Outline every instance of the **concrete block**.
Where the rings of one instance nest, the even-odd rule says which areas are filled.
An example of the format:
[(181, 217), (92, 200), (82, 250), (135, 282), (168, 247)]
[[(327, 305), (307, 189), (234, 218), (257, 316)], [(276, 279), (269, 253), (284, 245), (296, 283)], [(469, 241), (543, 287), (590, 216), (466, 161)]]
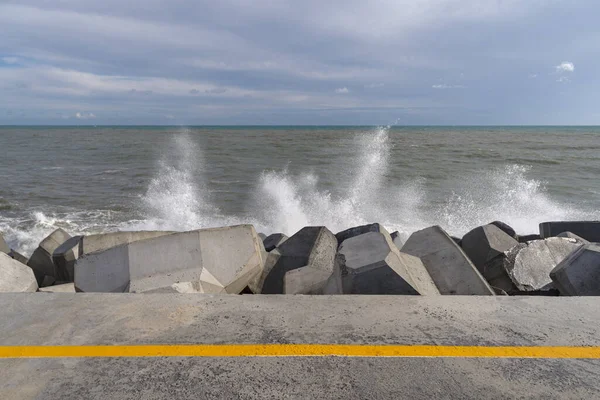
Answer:
[(539, 224), (540, 234), (542, 238), (554, 237), (563, 232), (569, 231), (591, 242), (600, 242), (600, 221), (555, 221), (553, 222), (544, 222)]
[(11, 250), (5, 241), (2, 233), (0, 231), (0, 252), (7, 254), (8, 254), (12, 251)]
[(271, 251), (283, 243), (289, 238), (285, 235), (281, 233), (276, 233), (271, 235), (270, 235), (264, 239), (263, 243), (266, 251), (269, 252)]
[(587, 244), (591, 243), (587, 240), (571, 232), (566, 231), (568, 232), (563, 232), (557, 235), (556, 237), (570, 238), (574, 239), (578, 242), (583, 244)]
[(420, 258), (441, 294), (468, 295), (494, 295), (494, 292), (476, 268), (462, 250), (440, 226), (433, 226), (414, 233), (409, 238), (402, 248), (403, 252)]
[(39, 285), (41, 284), (45, 275), (55, 277), (55, 268), (52, 259), (52, 255), (57, 248), (68, 239), (72, 237), (60, 227), (54, 231), (41, 242), (38, 247), (31, 256), (27, 265), (33, 269), (35, 275)]
[(258, 233), (259, 238), (263, 241), (267, 238), (267, 235), (263, 233)]
[(209, 229), (171, 234), (129, 243), (98, 252), (85, 254), (75, 262), (75, 290), (87, 292), (143, 292), (168, 287), (178, 282), (191, 282), (198, 287), (199, 291), (206, 293), (239, 293), (261, 270), (263, 263), (260, 240), (252, 225), (241, 225), (230, 227)]
[(574, 239), (553, 237), (546, 239), (533, 241), (517, 246), (506, 252), (507, 256), (504, 261), (504, 268), (515, 287), (507, 291), (510, 293), (516, 290), (521, 292), (542, 291), (546, 291), (552, 289), (553, 285), (550, 273), (555, 267), (576, 250), (583, 246)]
[(369, 224), (361, 226), (350, 228), (343, 231), (339, 232), (335, 235), (339, 245), (347, 239), (370, 232), (386, 232), (389, 236), (389, 232), (382, 226), (378, 223), (372, 223), (374, 224)]
[(461, 242), (462, 248), (465, 253), (470, 259), (479, 271), (487, 278), (483, 272), (484, 265), (495, 257), (503, 255), (504, 252), (519, 244), (519, 242), (492, 223), (487, 225), (478, 227), (465, 234)]
[(303, 294), (307, 295), (312, 294), (323, 294), (324, 288), (332, 273), (307, 266), (289, 271), (284, 275), (284, 294)]
[(13, 259), (4, 252), (0, 252), (0, 292), (6, 293), (9, 292), (35, 292), (38, 288), (38, 284), (32, 269), (25, 265)]
[(543, 238), (538, 234), (530, 234), (528, 235), (519, 235), (517, 239), (518, 239), (519, 243), (526, 243), (535, 240), (539, 240)]
[(29, 259), (20, 253), (14, 250), (11, 250), (11, 252), (9, 254), (12, 258), (22, 263), (23, 264), (27, 265), (29, 261)]
[(373, 294), (438, 295), (439, 292), (425, 267), (419, 258), (400, 252), (394, 244), (387, 233), (375, 232), (370, 232), (347, 239), (339, 247), (338, 252), (341, 256), (335, 268), (340, 268), (341, 286), (344, 294)]
[(73, 283), (67, 283), (63, 284), (39, 288), (38, 292), (59, 293), (76, 293), (75, 288)]
[(600, 296), (600, 245), (596, 244), (587, 244), (582, 246), (571, 254), (557, 265), (550, 273), (551, 278), (561, 295), (578, 296)]
[(81, 249), (81, 255), (104, 250), (124, 244), (131, 243), (137, 241), (159, 237), (175, 233), (174, 231), (124, 231), (122, 232), (114, 232), (84, 236), (82, 240)]
[(54, 276), (57, 280), (67, 282), (74, 282), (74, 268), (75, 262), (83, 253), (83, 248), (81, 244), (82, 242), (83, 236), (75, 236), (68, 239), (53, 251), (52, 258), (54, 269)]
[(305, 227), (291, 237), (277, 248), (268, 254), (278, 251), (274, 256), (268, 258), (258, 279), (252, 281), (249, 285), (254, 293), (271, 294), (282, 294), (284, 290), (284, 277), (287, 272), (305, 266), (327, 272), (332, 274), (338, 242), (336, 238), (326, 227)]
[(516, 240), (518, 240), (518, 236), (513, 228), (507, 224), (503, 222), (499, 221), (494, 221), (487, 224), (489, 225), (493, 225), (500, 229), (501, 230), (509, 236)]

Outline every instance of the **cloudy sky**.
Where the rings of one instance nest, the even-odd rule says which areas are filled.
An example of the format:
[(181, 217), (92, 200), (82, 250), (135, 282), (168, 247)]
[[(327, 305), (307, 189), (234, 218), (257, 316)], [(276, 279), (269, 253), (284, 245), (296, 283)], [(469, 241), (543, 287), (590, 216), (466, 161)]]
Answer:
[(273, 0), (143, 0), (0, 0), (0, 124), (494, 124), (600, 124), (600, 23), (600, 2), (596, 0)]

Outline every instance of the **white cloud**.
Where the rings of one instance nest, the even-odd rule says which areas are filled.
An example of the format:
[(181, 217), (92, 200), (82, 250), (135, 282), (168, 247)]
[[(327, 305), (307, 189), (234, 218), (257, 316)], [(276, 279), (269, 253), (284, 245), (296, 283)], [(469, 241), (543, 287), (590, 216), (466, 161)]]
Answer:
[(455, 85), (439, 84), (436, 84), (432, 85), (433, 90), (434, 89), (458, 89), (465, 88), (465, 86), (461, 85)]
[(565, 83), (570, 82), (570, 79), (569, 78), (565, 76), (562, 76), (557, 79), (557, 82), (561, 83)]
[(538, 77), (538, 74), (537, 73), (533, 73), (529, 75), (529, 79), (530, 78), (534, 79)]
[(15, 64), (19, 62), (19, 59), (16, 57), (2, 57), (2, 61), (7, 64)]
[(335, 93), (341, 94), (345, 94), (349, 93), (349, 89), (345, 87), (341, 87), (343, 88), (339, 88), (335, 89)]
[(80, 119), (92, 119), (97, 117), (92, 113), (78, 112), (75, 114), (75, 118)]
[(371, 84), (367, 84), (363, 86), (366, 88), (379, 88), (384, 86), (384, 84), (382, 83), (373, 83)]
[(574, 72), (575, 67), (573, 63), (572, 62), (564, 61), (559, 65), (555, 67), (558, 73), (566, 72)]

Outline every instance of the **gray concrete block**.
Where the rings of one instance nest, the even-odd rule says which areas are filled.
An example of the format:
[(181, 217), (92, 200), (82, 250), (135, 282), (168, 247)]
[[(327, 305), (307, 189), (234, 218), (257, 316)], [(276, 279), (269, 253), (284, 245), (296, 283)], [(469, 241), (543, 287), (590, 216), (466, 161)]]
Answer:
[(539, 230), (542, 238), (554, 237), (563, 232), (569, 231), (591, 242), (600, 242), (600, 221), (554, 221), (552, 222), (544, 222), (539, 224)]
[(263, 243), (266, 251), (269, 252), (271, 251), (283, 243), (289, 238), (285, 235), (281, 233), (276, 233), (270, 235), (263, 240)]
[(386, 232), (389, 236), (389, 233), (383, 226), (378, 223), (369, 224), (350, 228), (343, 231), (339, 232), (335, 235), (339, 245), (347, 239), (370, 232)]
[(83, 255), (75, 263), (75, 286), (78, 291), (91, 292), (143, 292), (168, 287), (178, 282), (190, 282), (198, 286), (198, 290), (205, 293), (239, 293), (261, 270), (263, 263), (260, 240), (252, 225), (234, 226), (177, 233), (129, 243), (98, 252)]
[(263, 233), (258, 233), (259, 238), (263, 241), (267, 238), (267, 235)]
[(250, 280), (248, 286), (252, 293), (257, 294), (261, 294), (264, 283), (267, 277), (278, 262), (281, 257), (281, 254), (278, 249), (275, 249), (270, 252), (265, 252), (264, 256), (263, 267), (260, 274), (254, 278)]
[(526, 243), (535, 240), (539, 240), (543, 238), (538, 234), (530, 234), (528, 235), (518, 235), (518, 239), (519, 243)]
[(15, 260), (3, 252), (0, 252), (0, 292), (4, 293), (11, 292), (33, 292), (37, 291), (38, 287), (37, 281), (31, 268)]
[(63, 284), (39, 288), (38, 292), (59, 293), (76, 293), (75, 288), (73, 283), (67, 283)]
[(518, 236), (513, 228), (507, 224), (501, 221), (494, 221), (487, 224), (489, 225), (493, 225), (500, 229), (501, 230), (509, 236), (516, 240), (518, 240)]
[(5, 241), (2, 233), (0, 231), (0, 252), (7, 254), (8, 254), (12, 251), (11, 250)]
[(27, 265), (29, 261), (29, 259), (20, 253), (14, 250), (11, 250), (11, 252), (9, 254), (12, 258), (22, 263), (23, 264)]
[(566, 231), (568, 232), (563, 232), (557, 235), (556, 237), (570, 238), (574, 239), (578, 242), (583, 244), (587, 244), (591, 243), (587, 240), (571, 232)]
[(323, 294), (325, 286), (332, 273), (307, 266), (289, 271), (284, 276), (284, 294), (303, 294), (307, 295), (312, 294)]
[(391, 232), (390, 236), (393, 242), (399, 250), (401, 249), (404, 244), (405, 241), (403, 240), (398, 231), (396, 231), (392, 233)]
[(53, 251), (52, 258), (54, 269), (54, 276), (57, 280), (67, 282), (73, 282), (74, 278), (74, 268), (75, 262), (83, 253), (82, 242), (83, 236), (75, 236), (68, 239)]
[(344, 294), (403, 294), (407, 295), (430, 294), (440, 294), (425, 267), (419, 258), (400, 252), (394, 244), (387, 233), (375, 232), (370, 232), (347, 239), (342, 243), (338, 250), (340, 256), (335, 268), (340, 268), (341, 286)]
[(265, 263), (260, 277), (249, 285), (254, 293), (271, 294), (282, 294), (284, 290), (284, 276), (289, 271), (306, 266), (327, 272), (331, 274), (333, 270), (334, 261), (338, 243), (336, 238), (326, 227), (305, 227), (295, 234), (269, 254), (277, 250), (277, 254), (271, 259), (274, 263)]
[(554, 288), (550, 274), (553, 269), (573, 252), (583, 246), (574, 239), (553, 237), (546, 239), (533, 241), (517, 246), (506, 252), (507, 257), (504, 261), (504, 267), (516, 290), (523, 292), (538, 291), (546, 291)]
[(120, 232), (112, 232), (100, 234), (88, 235), (83, 237), (81, 247), (81, 255), (94, 252), (101, 251), (124, 244), (131, 243), (137, 241), (159, 237), (175, 233), (174, 231), (124, 231)]
[(550, 273), (551, 278), (561, 295), (578, 296), (600, 296), (600, 245), (596, 244), (587, 244), (582, 246), (571, 254), (557, 265)]
[(38, 247), (31, 256), (27, 265), (33, 269), (39, 286), (43, 281), (45, 275), (55, 277), (55, 268), (52, 259), (52, 255), (57, 248), (68, 239), (72, 237), (66, 232), (62, 228), (58, 228), (49, 235), (40, 243)]
[(515, 239), (493, 224), (478, 227), (465, 234), (461, 242), (462, 248), (465, 253), (482, 274), (484, 265), (494, 258), (501, 255), (506, 251), (519, 244)]
[(440, 226), (433, 226), (414, 233), (409, 238), (402, 248), (403, 252), (420, 258), (441, 294), (470, 295), (495, 295), (493, 290), (462, 250)]

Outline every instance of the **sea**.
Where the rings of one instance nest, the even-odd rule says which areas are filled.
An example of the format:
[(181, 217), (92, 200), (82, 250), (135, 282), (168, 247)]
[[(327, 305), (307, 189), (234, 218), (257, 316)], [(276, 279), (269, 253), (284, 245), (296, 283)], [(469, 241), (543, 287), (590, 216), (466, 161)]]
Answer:
[(185, 230), (249, 223), (265, 234), (280, 232), (290, 235), (305, 226), (324, 225), (334, 232), (366, 223), (379, 222), (391, 232), (397, 230), (403, 236), (431, 225), (440, 225), (453, 235), (460, 236), (475, 227), (498, 219), (510, 225), (520, 234), (536, 233), (540, 222), (554, 220), (600, 220), (600, 127), (542, 126), (538, 127), (342, 126), (223, 126), (217, 127), (71, 126), (0, 127), (0, 230), (11, 247), (29, 255), (46, 235), (60, 226), (72, 235), (127, 230)]

